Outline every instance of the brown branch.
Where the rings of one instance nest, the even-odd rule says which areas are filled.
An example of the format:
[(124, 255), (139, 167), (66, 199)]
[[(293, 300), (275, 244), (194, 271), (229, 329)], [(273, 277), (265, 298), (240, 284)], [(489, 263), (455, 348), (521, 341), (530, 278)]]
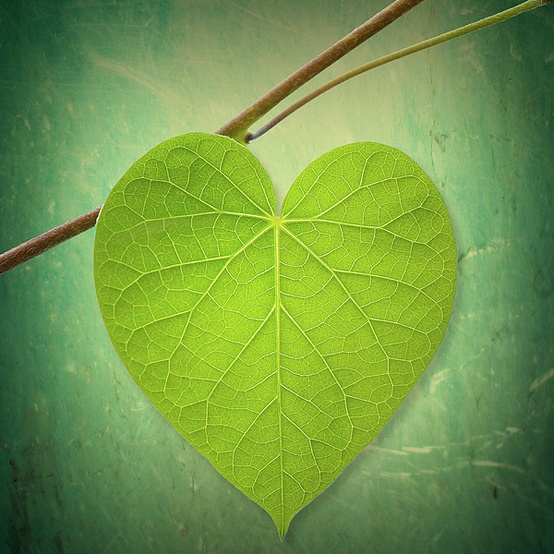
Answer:
[(307, 63), (281, 82), (238, 115), (223, 126), (215, 133), (229, 136), (242, 143), (247, 143), (249, 139), (248, 128), (257, 121), (283, 100), (318, 74), (397, 19), (424, 0), (396, 0), (380, 12)]
[[(248, 128), (262, 117), (280, 102), (315, 76), (424, 0), (396, 0), (387, 7), (292, 74), (264, 95), (245, 110), (218, 130), (216, 134), (229, 136), (240, 142), (247, 143), (249, 138)], [(0, 274), (14, 268), (53, 247), (95, 226), (101, 206), (92, 211), (42, 234), (0, 255)]]
[(101, 209), (101, 206), (93, 210), (46, 232), (24, 243), (19, 245), (0, 255), (0, 274), (5, 272), (33, 258), (71, 238), (85, 231), (94, 227)]

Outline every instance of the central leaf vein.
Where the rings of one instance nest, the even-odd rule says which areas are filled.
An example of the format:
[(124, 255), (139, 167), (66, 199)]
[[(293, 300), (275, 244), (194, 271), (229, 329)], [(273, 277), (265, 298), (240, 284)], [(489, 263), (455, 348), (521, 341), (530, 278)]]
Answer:
[(284, 466), (283, 453), (282, 411), (281, 384), (281, 323), (280, 319), (281, 311), (280, 259), (280, 230), (281, 228), (280, 221), (277, 217), (273, 227), (274, 231), (275, 286), (275, 304), (276, 326), (275, 341), (277, 385), (278, 419), (279, 442), (280, 460), (280, 478), (281, 500), (281, 525), (283, 525), (285, 520)]

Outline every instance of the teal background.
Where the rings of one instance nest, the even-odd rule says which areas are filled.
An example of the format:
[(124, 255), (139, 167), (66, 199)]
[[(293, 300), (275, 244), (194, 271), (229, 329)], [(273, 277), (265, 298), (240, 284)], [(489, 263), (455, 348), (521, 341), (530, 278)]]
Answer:
[[(273, 178), (281, 199), (296, 175), (317, 156), (334, 147), (354, 141), (379, 141), (404, 150), (426, 170), (442, 193), (453, 219), (459, 254), (458, 291), (450, 327), (439, 352), (412, 393), (381, 434), (330, 487), (295, 518), (282, 545), (270, 517), (228, 483), (168, 425), (137, 388), (112, 349), (96, 302), (92, 271), (93, 230), (0, 277), (0, 552), (163, 553), (554, 552), (554, 114), (554, 7), (550, 5), (493, 28), (375, 70), (319, 98), (251, 146)], [(0, 0), (0, 251), (100, 205), (115, 182), (138, 157), (164, 139), (189, 131), (214, 131), (286, 75), (386, 5), (387, 1), (196, 1)], [(315, 80), (319, 83), (380, 55), (513, 5), (508, 0), (428, 0)]]

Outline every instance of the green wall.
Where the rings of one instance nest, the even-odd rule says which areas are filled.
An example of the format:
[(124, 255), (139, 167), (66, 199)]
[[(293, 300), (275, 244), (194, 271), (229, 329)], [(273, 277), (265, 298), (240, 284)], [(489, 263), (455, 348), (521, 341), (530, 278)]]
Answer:
[[(92, 273), (93, 230), (0, 277), (0, 552), (142, 553), (550, 552), (554, 551), (554, 156), (554, 6), (547, 6), (499, 26), (373, 71), (318, 99), (251, 146), (273, 178), (280, 199), (296, 175), (317, 156), (334, 147), (354, 141), (379, 141), (404, 150), (426, 170), (443, 194), (453, 220), (459, 252), (458, 291), (453, 316), (443, 345), (416, 388), (380, 435), (329, 488), (295, 518), (283, 545), (269, 516), (230, 485), (168, 425), (137, 388), (111, 347), (96, 301)], [(387, 0), (324, 2), (314, 0), (267, 2), (251, 0), (199, 1), (0, 0), (0, 251), (99, 205), (131, 162), (162, 140), (188, 131), (214, 131), (272, 85), (387, 4)], [(377, 56), (515, 4), (509, 0), (429, 0), (319, 77), (318, 83)]]

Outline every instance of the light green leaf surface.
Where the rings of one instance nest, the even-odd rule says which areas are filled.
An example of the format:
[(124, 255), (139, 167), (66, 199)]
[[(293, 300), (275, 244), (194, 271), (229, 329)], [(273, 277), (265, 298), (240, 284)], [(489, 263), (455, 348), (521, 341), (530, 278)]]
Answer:
[(333, 482), (350, 461), (377, 435), (420, 377), (441, 342), (452, 309), (455, 290), (455, 245), (450, 219), (438, 191), (420, 168), (401, 151), (375, 143), (358, 143), (337, 148), (310, 164), (293, 185), (277, 218), (275, 194), (267, 173), (247, 149), (227, 137), (193, 133), (162, 142), (132, 166), (109, 195), (98, 221), (95, 248), (95, 280), (100, 307), (113, 344), (136, 382), (170, 423), (215, 466), (222, 475), (271, 515), (282, 538), (295, 514)]

